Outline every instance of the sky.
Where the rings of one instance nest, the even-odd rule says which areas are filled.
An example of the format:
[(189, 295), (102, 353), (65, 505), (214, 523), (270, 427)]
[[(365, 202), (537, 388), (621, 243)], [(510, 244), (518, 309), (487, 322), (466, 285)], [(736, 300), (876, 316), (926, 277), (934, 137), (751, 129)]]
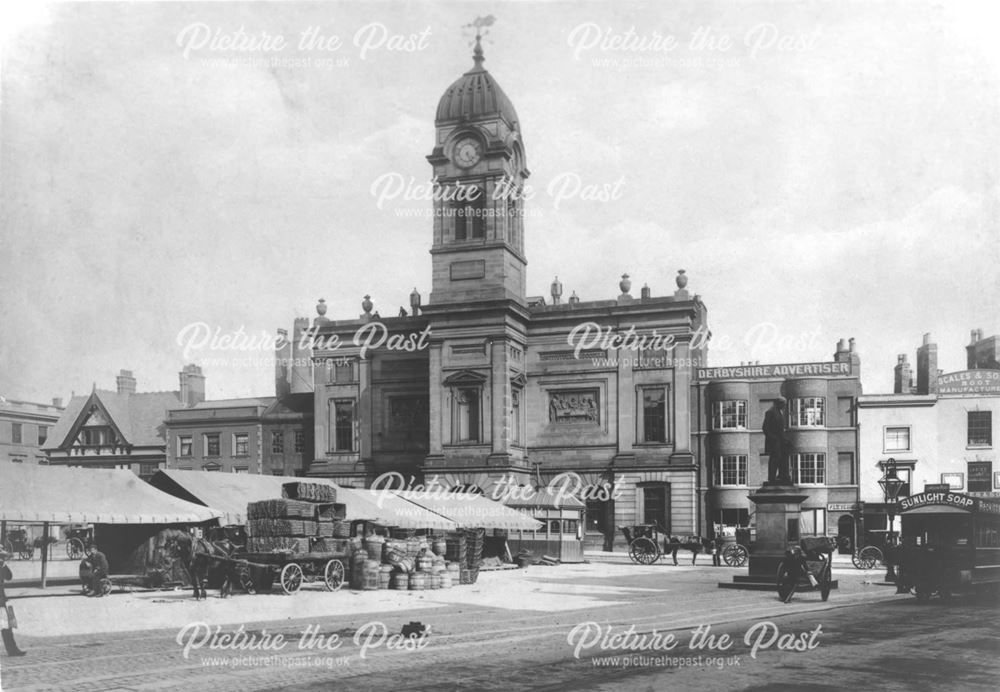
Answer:
[[(367, 293), (383, 315), (395, 315), (413, 289), (430, 294), (431, 201), (427, 201), (436, 101), (472, 63), (470, 22), (479, 15), (496, 17), (484, 40), (485, 64), (518, 110), (533, 194), (524, 211), (528, 295), (547, 295), (554, 276), (583, 300), (614, 298), (623, 272), (656, 295), (671, 295), (679, 268), (709, 309), (710, 366), (831, 360), (838, 338), (855, 337), (865, 393), (890, 392), (897, 353), (914, 354), (926, 331), (938, 345), (941, 370), (963, 370), (971, 329), (1000, 334), (1000, 146), (1000, 70), (991, 3), (891, 2), (605, 2), (68, 3), (4, 6), (0, 79), (0, 396), (38, 402), (114, 386), (119, 368), (134, 371), (140, 391), (175, 389), (183, 364), (202, 364), (209, 399), (274, 393), (268, 338), (325, 299), (333, 319), (356, 318)], [(201, 333), (249, 336), (245, 351), (199, 343)]]

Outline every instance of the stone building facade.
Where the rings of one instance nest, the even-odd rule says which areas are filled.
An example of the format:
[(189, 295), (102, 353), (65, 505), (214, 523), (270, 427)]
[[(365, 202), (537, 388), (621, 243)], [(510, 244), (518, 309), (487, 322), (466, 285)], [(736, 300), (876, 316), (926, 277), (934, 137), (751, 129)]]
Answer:
[(53, 399), (52, 404), (47, 404), (15, 400), (0, 397), (0, 460), (17, 463), (40, 464), (48, 463), (43, 449), (54, 426), (64, 410), (62, 399)]
[(428, 159), (442, 195), (435, 195), (433, 225), (430, 229), (431, 289), (426, 305), (415, 288), (408, 315), (381, 319), (366, 295), (359, 319), (329, 320), (324, 302), (313, 325), (315, 455), (309, 473), (358, 487), (369, 486), (384, 473), (397, 473), (408, 482), (474, 487), (496, 497), (503, 484), (536, 485), (559, 479), (588, 486), (587, 540), (592, 545), (610, 545), (620, 524), (657, 523), (669, 533), (698, 533), (702, 528), (692, 386), (696, 366), (705, 362), (708, 334), (706, 305), (686, 289), (688, 278), (681, 270), (672, 294), (656, 297), (646, 288), (633, 297), (630, 278), (623, 276), (616, 298), (584, 301), (574, 296), (564, 303), (561, 283), (553, 282), (550, 299), (526, 296), (522, 191), (529, 173), (520, 122), (510, 100), (482, 65), (483, 55), (477, 44), (473, 66), (446, 90), (437, 107), (435, 140)]

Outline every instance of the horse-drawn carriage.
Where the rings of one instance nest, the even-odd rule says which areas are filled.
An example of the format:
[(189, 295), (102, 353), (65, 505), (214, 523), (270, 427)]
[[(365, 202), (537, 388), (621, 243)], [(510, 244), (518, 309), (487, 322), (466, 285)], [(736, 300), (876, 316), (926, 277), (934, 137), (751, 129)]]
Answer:
[(94, 533), (93, 526), (89, 525), (74, 525), (69, 527), (65, 530), (66, 544), (66, 550), (67, 554), (70, 559), (81, 559), (84, 555), (89, 547), (94, 544)]
[(22, 528), (8, 530), (3, 548), (6, 552), (16, 554), (21, 560), (30, 560), (33, 556), (35, 544), (29, 539), (27, 530)]
[[(665, 535), (662, 529), (656, 524), (644, 524), (620, 528), (629, 548), (629, 556), (632, 561), (639, 564), (650, 565), (658, 561), (663, 554), (672, 554), (676, 565), (676, 555), (679, 550), (687, 550), (692, 552), (693, 558), (707, 546), (700, 537), (694, 536), (682, 539), (677, 537)], [(663, 533), (663, 549), (661, 550), (659, 542), (661, 533)]]

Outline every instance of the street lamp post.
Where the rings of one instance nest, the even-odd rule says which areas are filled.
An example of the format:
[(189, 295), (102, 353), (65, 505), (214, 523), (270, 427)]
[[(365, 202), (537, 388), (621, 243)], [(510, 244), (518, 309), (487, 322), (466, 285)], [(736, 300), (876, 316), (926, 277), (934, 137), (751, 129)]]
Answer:
[(878, 483), (882, 489), (889, 525), (888, 541), (886, 547), (886, 560), (887, 570), (885, 578), (886, 582), (895, 583), (896, 579), (895, 566), (895, 537), (894, 528), (895, 504), (904, 483), (897, 475), (895, 458), (889, 458), (884, 464), (885, 473)]

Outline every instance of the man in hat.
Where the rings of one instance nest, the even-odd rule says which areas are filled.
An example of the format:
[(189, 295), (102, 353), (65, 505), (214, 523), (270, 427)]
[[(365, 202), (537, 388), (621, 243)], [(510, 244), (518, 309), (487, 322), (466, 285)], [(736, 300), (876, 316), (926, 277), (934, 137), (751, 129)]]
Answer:
[(100, 551), (96, 544), (91, 544), (87, 549), (88, 559), (91, 569), (91, 591), (94, 596), (100, 596), (104, 595), (101, 589), (101, 580), (107, 576), (109, 572), (109, 563), (104, 553)]
[(6, 560), (13, 555), (6, 552), (0, 547), (0, 607), (4, 612), (0, 617), (2, 617), (4, 625), (1, 632), (3, 643), (8, 655), (13, 656), (22, 656), (26, 653), (18, 648), (14, 636), (12, 626), (13, 623), (9, 622), (9, 611), (7, 611), (7, 597), (5, 591), (5, 583), (13, 577), (9, 567), (6, 564)]

